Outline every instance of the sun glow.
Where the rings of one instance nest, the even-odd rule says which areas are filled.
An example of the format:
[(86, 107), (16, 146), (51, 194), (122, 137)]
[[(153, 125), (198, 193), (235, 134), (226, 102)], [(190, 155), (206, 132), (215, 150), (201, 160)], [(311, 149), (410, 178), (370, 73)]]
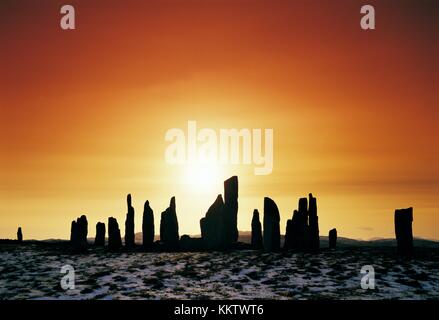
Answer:
[(184, 166), (184, 172), (183, 183), (185, 187), (190, 188), (190, 190), (199, 193), (203, 193), (210, 194), (215, 193), (215, 191), (221, 190), (222, 181), (222, 177), (221, 172), (219, 165), (215, 164), (207, 163), (200, 163), (196, 164), (191, 164)]

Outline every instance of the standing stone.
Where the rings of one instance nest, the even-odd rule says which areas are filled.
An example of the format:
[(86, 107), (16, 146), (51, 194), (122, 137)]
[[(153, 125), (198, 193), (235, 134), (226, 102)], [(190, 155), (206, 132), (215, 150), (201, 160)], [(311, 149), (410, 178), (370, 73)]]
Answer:
[(79, 243), (80, 243), (81, 247), (87, 246), (88, 242), (87, 240), (88, 230), (88, 224), (87, 219), (85, 215), (82, 215), (77, 221), (77, 227)]
[(305, 198), (301, 198), (299, 201), (299, 210), (294, 210), (292, 218), (293, 219), (287, 220), (286, 232), (285, 236), (284, 249), (288, 250), (290, 249), (299, 250), (303, 250), (308, 242), (306, 238), (308, 233), (307, 231), (308, 227), (306, 223), (307, 215), (306, 210), (304, 210), (304, 205), (306, 209)]
[(204, 248), (209, 250), (218, 249), (225, 249), (226, 245), (224, 240), (225, 236), (224, 228), (225, 230), (225, 224), (224, 213), (225, 207), (222, 196), (218, 195), (215, 201), (209, 208), (204, 218), (200, 219), (201, 236)]
[(310, 192), (309, 197), (309, 206), (308, 210), (309, 228), (309, 246), (310, 250), (318, 250), (320, 246), (319, 229), (318, 223), (317, 206), (317, 202), (315, 196), (314, 198)]
[(128, 247), (134, 247), (135, 245), (135, 241), (134, 220), (134, 209), (132, 206), (131, 198), (131, 194), (128, 194), (127, 199), (127, 205), (128, 211), (126, 216), (125, 227), (125, 246)]
[(72, 221), (71, 228), (71, 243), (74, 249), (80, 251), (82, 251), (86, 249), (88, 245), (87, 237), (88, 231), (88, 224), (87, 219), (85, 215), (83, 215), (75, 221)]
[(329, 247), (330, 249), (334, 249), (336, 248), (337, 236), (337, 230), (334, 228), (329, 231)]
[(112, 217), (110, 217), (108, 221), (108, 246), (109, 250), (113, 251), (117, 251), (118, 250), (122, 247), (122, 243), (120, 230), (116, 219)]
[(20, 226), (17, 231), (17, 239), (18, 243), (22, 243), (23, 239), (22, 229)]
[(260, 216), (258, 210), (254, 209), (252, 221), (251, 225), (252, 229), (251, 238), (251, 247), (258, 250), (263, 248), (262, 228), (260, 220)]
[(294, 210), (293, 215), (291, 219), (287, 221), (286, 232), (285, 236), (284, 249), (305, 250), (308, 246), (309, 241), (308, 214), (308, 202), (307, 198), (300, 198), (298, 205), (298, 210)]
[(77, 230), (76, 221), (72, 221), (71, 225), (71, 229), (70, 242), (72, 244), (76, 242), (77, 232)]
[(293, 230), (294, 226), (292, 218), (287, 220), (285, 236), (284, 241), (284, 249), (287, 250), (292, 249), (293, 247), (293, 234), (294, 236)]
[(204, 218), (200, 219), (200, 225), (203, 245), (205, 249), (212, 250), (221, 250), (230, 249), (237, 241), (239, 236), (237, 226), (238, 198), (238, 180), (237, 176), (233, 176), (224, 182), (224, 202), (222, 196), (218, 195), (214, 203), (209, 208)]
[(264, 223), (263, 234), (263, 243), (265, 251), (278, 251), (280, 248), (280, 217), (278, 208), (276, 204), (271, 198), (265, 197), (264, 200), (264, 218), (263, 225)]
[[(289, 240), (288, 244), (291, 246), (286, 249), (302, 249), (302, 245), (304, 242), (303, 238), (305, 235), (305, 228), (303, 218), (303, 214), (298, 211), (299, 210), (294, 210), (292, 219), (290, 221), (292, 222), (287, 222), (287, 233), (289, 230)], [(288, 224), (290, 224), (290, 226), (288, 229)]]
[(154, 240), (155, 231), (154, 230), (154, 218), (153, 211), (149, 204), (149, 201), (146, 201), (144, 205), (143, 218), (142, 227), (143, 247), (146, 248), (150, 248), (153, 246)]
[(161, 214), (160, 233), (160, 240), (164, 245), (166, 249), (174, 250), (179, 248), (179, 239), (178, 222), (176, 212), (175, 197), (171, 197), (170, 206)]
[(299, 200), (297, 221), (298, 241), (298, 248), (302, 250), (304, 250), (308, 249), (309, 245), (309, 238), (308, 215), (308, 199), (306, 198), (300, 198)]
[(320, 245), (319, 231), (317, 209), (317, 202), (315, 196), (314, 198), (310, 192), (309, 199), (300, 197), (298, 205), (298, 210), (294, 210), (292, 219), (287, 221), (284, 249), (310, 250), (314, 251), (319, 249)]
[(105, 246), (105, 234), (106, 232), (105, 223), (98, 222), (96, 225), (96, 234), (94, 246)]
[[(299, 206), (301, 209), (300, 213), (298, 210), (294, 210), (293, 213), (292, 219), (287, 220), (286, 230), (285, 237), (284, 245), (284, 249), (288, 250), (291, 249), (302, 249), (305, 242), (304, 238), (306, 233), (305, 216), (303, 209), (303, 199), (301, 202), (299, 199)], [(307, 198), (301, 198), (306, 199)]]
[(224, 182), (224, 240), (227, 247), (237, 242), (239, 237), (237, 225), (238, 201), (238, 176), (233, 176)]
[(396, 238), (397, 242), (397, 250), (398, 254), (405, 255), (411, 255), (413, 252), (413, 235), (412, 231), (413, 211), (413, 207), (403, 209), (396, 209), (394, 217), (395, 229)]

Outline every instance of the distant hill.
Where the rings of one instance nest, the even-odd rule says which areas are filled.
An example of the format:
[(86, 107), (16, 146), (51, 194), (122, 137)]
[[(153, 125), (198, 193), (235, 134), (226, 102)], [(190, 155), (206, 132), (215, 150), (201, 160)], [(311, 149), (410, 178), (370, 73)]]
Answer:
[[(377, 238), (369, 240), (361, 240), (353, 239), (342, 237), (338, 237), (337, 242), (337, 247), (359, 247), (363, 246), (376, 247), (396, 247), (396, 239), (386, 238)], [(414, 238), (414, 247), (435, 248), (439, 248), (439, 241), (437, 241), (419, 238)], [(238, 241), (245, 243), (251, 243), (251, 231), (240, 231)], [(320, 236), (320, 246), (323, 248), (328, 246), (328, 236)], [(142, 232), (135, 233), (135, 242), (141, 245), (142, 241)], [(45, 242), (51, 243), (64, 242), (69, 240), (53, 239), (42, 240)], [(89, 243), (94, 243), (94, 238), (90, 237), (88, 239)], [(284, 235), (281, 235), (281, 245), (283, 245), (284, 239)], [(158, 234), (155, 235), (155, 240), (159, 240), (160, 238)], [(201, 235), (190, 235), (195, 238), (201, 237)], [(12, 240), (3, 240), (3, 243), (6, 243)], [(25, 242), (34, 241), (36, 240), (28, 240)]]
[[(360, 240), (341, 237), (338, 237), (337, 242), (337, 246), (342, 247), (362, 246), (385, 247), (396, 247), (396, 239), (379, 238), (368, 240)], [(435, 248), (439, 248), (439, 241), (436, 241), (419, 238), (414, 238), (414, 246), (418, 247)], [(251, 231), (239, 231), (239, 237), (238, 241), (245, 243), (251, 243)], [(320, 236), (320, 247), (328, 247), (328, 236)], [(142, 233), (140, 232), (135, 234), (136, 243), (142, 243)], [(281, 235), (281, 245), (283, 245), (284, 239), (284, 235)], [(155, 240), (159, 240), (159, 235), (155, 235)], [(201, 235), (191, 235), (191, 237), (201, 237)]]

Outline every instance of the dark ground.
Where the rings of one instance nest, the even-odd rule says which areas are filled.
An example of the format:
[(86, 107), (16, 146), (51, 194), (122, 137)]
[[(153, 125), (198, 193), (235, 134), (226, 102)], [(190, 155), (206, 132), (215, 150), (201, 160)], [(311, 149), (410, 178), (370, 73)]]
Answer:
[[(390, 246), (343, 246), (334, 251), (323, 249), (318, 253), (266, 253), (248, 250), (228, 252), (198, 252), (158, 253), (130, 252), (110, 253), (103, 249), (92, 248), (86, 254), (71, 254), (66, 243), (25, 242), (22, 246), (12, 243), (0, 245), (0, 299), (439, 299), (439, 248), (417, 248), (415, 256), (410, 259), (398, 257), (395, 253), (395, 248)], [(62, 265), (70, 265), (75, 268), (76, 286), (74, 290), (63, 290), (59, 282), (65, 274), (60, 273)], [(361, 267), (369, 264), (375, 269), (375, 289), (365, 290), (361, 288)]]

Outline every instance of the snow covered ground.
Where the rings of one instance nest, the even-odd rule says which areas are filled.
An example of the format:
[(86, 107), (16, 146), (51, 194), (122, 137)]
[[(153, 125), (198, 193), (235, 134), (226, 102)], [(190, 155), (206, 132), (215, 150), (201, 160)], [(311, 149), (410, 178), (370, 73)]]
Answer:
[[(341, 248), (335, 251), (323, 250), (319, 253), (267, 253), (252, 251), (217, 252), (207, 253), (145, 253), (139, 252), (109, 253), (101, 249), (91, 249), (88, 253), (75, 255), (64, 253), (56, 246), (43, 246), (35, 244), (29, 244), (24, 246), (0, 245), (0, 299), (439, 299), (439, 249), (420, 249), (414, 259), (408, 260), (396, 257), (394, 248), (359, 247), (351, 248)], [(365, 290), (361, 288), (361, 268), (365, 265), (373, 265), (375, 272), (375, 289)], [(75, 268), (75, 290), (63, 290), (59, 282), (66, 275), (59, 272), (64, 264)]]

